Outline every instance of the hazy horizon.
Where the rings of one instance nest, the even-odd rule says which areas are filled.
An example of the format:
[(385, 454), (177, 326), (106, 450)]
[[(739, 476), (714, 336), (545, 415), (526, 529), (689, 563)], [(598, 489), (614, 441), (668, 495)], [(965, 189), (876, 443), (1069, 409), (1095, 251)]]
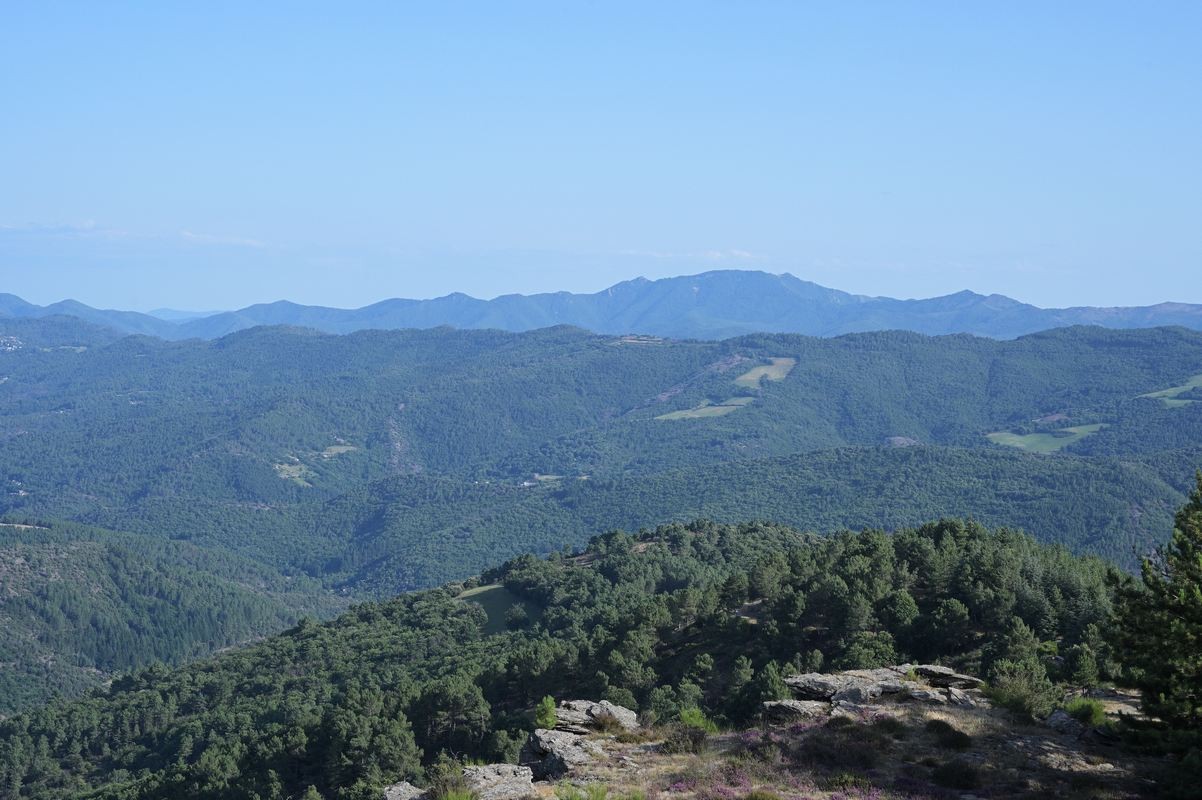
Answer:
[(1202, 202), (1201, 5), (1181, 1), (1144, 6), (1107, 2), (964, 4), (615, 3), (598, 6), (531, 1), (515, 5), (259, 4), (49, 6), (9, 8), (0, 37), (0, 90), (11, 112), (0, 136), (0, 289), (43, 305), (69, 296), (96, 307), (226, 309), (286, 298), (298, 303), (356, 307), (390, 297), (596, 291), (639, 275), (652, 279), (726, 267), (783, 272), (856, 294), (901, 297), (994, 292), (1043, 307), (1202, 302)]

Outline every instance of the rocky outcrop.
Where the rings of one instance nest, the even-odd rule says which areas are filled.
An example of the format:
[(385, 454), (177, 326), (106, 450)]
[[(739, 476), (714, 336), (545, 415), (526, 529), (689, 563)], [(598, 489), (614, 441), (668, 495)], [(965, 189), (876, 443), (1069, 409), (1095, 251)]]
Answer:
[(402, 781), (385, 788), (383, 792), (383, 800), (415, 800), (422, 798), (426, 795), (426, 791), (415, 786), (406, 781)]
[(556, 712), (557, 716), (556, 729), (579, 734), (585, 734), (599, 730), (605, 730), (615, 727), (629, 731), (640, 728), (636, 712), (608, 701), (568, 700), (560, 702)]
[(856, 715), (874, 711), (877, 704), (883, 701), (914, 702), (965, 707), (979, 707), (989, 705), (980, 691), (983, 681), (973, 676), (960, 673), (944, 666), (903, 664), (882, 668), (844, 671), (836, 673), (809, 673), (789, 676), (783, 679), (796, 699), (763, 703), (761, 711), (766, 721), (783, 723), (826, 715)]
[(984, 681), (979, 678), (957, 672), (949, 668), (937, 665), (906, 665), (890, 668), (894, 670), (900, 670), (903, 675), (911, 671), (930, 685), (942, 688), (969, 689), (979, 689), (984, 685)]
[(1071, 736), (1078, 737), (1085, 733), (1086, 726), (1062, 709), (1057, 709), (1051, 713), (1045, 721), (1046, 725), (1059, 733)]
[(767, 722), (788, 723), (827, 716), (831, 710), (831, 706), (828, 702), (803, 700), (782, 700), (780, 701), (767, 701), (762, 704), (762, 713)]
[(464, 778), (468, 788), (478, 800), (521, 800), (534, 794), (532, 769), (524, 766), (508, 764), (493, 764), (491, 765), (466, 767), (463, 772)]
[(542, 780), (554, 780), (567, 775), (572, 769), (589, 763), (604, 755), (598, 743), (590, 741), (582, 735), (568, 731), (537, 729), (532, 734), (523, 748), (519, 757), (519, 763), (531, 770), (535, 778)]

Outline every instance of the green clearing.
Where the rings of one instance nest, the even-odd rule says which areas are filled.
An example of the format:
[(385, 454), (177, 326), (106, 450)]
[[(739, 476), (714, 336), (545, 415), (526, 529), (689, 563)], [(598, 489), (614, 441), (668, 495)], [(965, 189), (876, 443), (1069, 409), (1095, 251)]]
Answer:
[(310, 479), (316, 477), (312, 470), (307, 466), (298, 460), (294, 460), (290, 462), (273, 464), (273, 468), (279, 478), (291, 481), (303, 487), (312, 487)]
[(1045, 454), (1055, 452), (1092, 434), (1103, 428), (1106, 424), (1092, 424), (1065, 428), (1050, 432), (1042, 432), (1023, 435), (1009, 432), (998, 432), (987, 434), (987, 438), (996, 444), (1018, 448), (1029, 452)]
[(359, 448), (355, 446), (343, 444), (337, 444), (326, 447), (320, 454), (320, 457), (327, 459), (349, 452), (357, 451)]
[(706, 401), (690, 409), (672, 412), (657, 416), (656, 420), (670, 420), (704, 418), (722, 416), (733, 412), (754, 402), (755, 398), (751, 397), (734, 397), (715, 404)]
[(778, 381), (784, 380), (796, 365), (796, 359), (792, 358), (779, 357), (770, 359), (772, 364), (756, 366), (739, 376), (735, 381), (736, 385), (752, 388), (758, 387), (763, 379)]
[(485, 610), (488, 620), (482, 632), (486, 635), (501, 633), (507, 630), (505, 619), (506, 614), (515, 603), (523, 606), (532, 621), (541, 615), (541, 609), (515, 595), (500, 584), (489, 584), (464, 591), (457, 596), (457, 600), (477, 603)]
[(1161, 400), (1167, 407), (1182, 407), (1197, 401), (1189, 399), (1182, 399), (1178, 396), (1194, 389), (1202, 388), (1202, 374), (1191, 377), (1185, 384), (1154, 392), (1138, 395), (1142, 398), (1152, 398)]

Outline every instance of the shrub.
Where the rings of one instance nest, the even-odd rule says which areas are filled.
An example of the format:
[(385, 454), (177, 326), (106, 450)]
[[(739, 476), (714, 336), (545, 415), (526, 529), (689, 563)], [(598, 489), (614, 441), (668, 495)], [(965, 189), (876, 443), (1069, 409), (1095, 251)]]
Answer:
[(537, 705), (535, 711), (535, 724), (537, 728), (548, 729), (554, 728), (557, 723), (556, 703), (553, 697), (547, 695)]
[(699, 708), (693, 707), (681, 708), (679, 715), (679, 722), (671, 727), (663, 745), (665, 751), (671, 753), (680, 753), (685, 752), (696, 753), (701, 751), (708, 735), (717, 732), (717, 725), (709, 719), (705, 715)]
[(1064, 706), (1065, 711), (1080, 722), (1088, 726), (1097, 726), (1103, 724), (1106, 720), (1105, 710), (1101, 702), (1097, 700), (1083, 697), (1076, 697)]
[(474, 800), (474, 795), (469, 788), (463, 775), (463, 762), (448, 756), (443, 752), (434, 764), (427, 768), (427, 773), (430, 783), (430, 796), (436, 800)]
[(852, 770), (863, 771), (876, 767), (881, 757), (892, 745), (892, 738), (866, 725), (861, 725), (849, 720), (844, 722), (836, 718), (822, 728), (815, 731), (802, 742), (799, 751), (802, 758), (814, 766), (840, 770)]
[(908, 732), (907, 726), (902, 722), (896, 718), (891, 716), (878, 716), (871, 723), (872, 728), (895, 739), (904, 739)]
[(955, 759), (935, 767), (931, 777), (938, 784), (951, 789), (969, 790), (977, 788), (980, 783), (979, 771), (976, 766), (961, 759)]
[(839, 772), (820, 781), (818, 786), (827, 791), (869, 791), (872, 787), (871, 782), (865, 777), (849, 772)]
[(1029, 717), (1043, 719), (1052, 711), (1058, 699), (1058, 694), (1048, 677), (1044, 666), (1033, 658), (1025, 658), (1019, 661), (1001, 660), (992, 666), (993, 678), (989, 692), (991, 699), (998, 705), (1019, 714)]
[(925, 729), (934, 736), (939, 746), (948, 749), (964, 750), (969, 748), (972, 744), (972, 737), (945, 721), (938, 719), (931, 719), (926, 724)]
[(704, 713), (698, 708), (694, 707), (681, 708), (679, 715), (680, 722), (683, 726), (696, 728), (703, 731), (708, 734), (716, 733), (718, 729), (717, 725), (712, 721), (706, 717)]

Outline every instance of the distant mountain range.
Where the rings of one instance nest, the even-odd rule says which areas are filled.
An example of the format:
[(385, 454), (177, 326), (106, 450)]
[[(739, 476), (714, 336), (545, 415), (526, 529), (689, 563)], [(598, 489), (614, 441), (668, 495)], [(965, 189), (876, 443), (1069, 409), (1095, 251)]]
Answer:
[(906, 330), (932, 335), (962, 333), (1005, 339), (1047, 329), (1081, 324), (1118, 328), (1141, 328), (1176, 325), (1202, 331), (1202, 305), (1169, 303), (1140, 307), (1083, 307), (1044, 309), (995, 294), (986, 296), (967, 291), (929, 299), (905, 300), (849, 294), (784, 274), (726, 270), (658, 280), (633, 279), (593, 294), (554, 293), (502, 296), (486, 301), (458, 293), (428, 300), (390, 299), (357, 309), (306, 306), (284, 301), (253, 305), (236, 311), (202, 314), (161, 310), (150, 314), (92, 308), (71, 299), (40, 307), (9, 294), (0, 294), (0, 319), (68, 315), (125, 333), (154, 335), (166, 339), (213, 338), (260, 325), (305, 326), (333, 334), (366, 329), (434, 328), (495, 329), (518, 332), (566, 324), (605, 334), (648, 334), (676, 338), (720, 339), (756, 332), (827, 336), (879, 330)]

